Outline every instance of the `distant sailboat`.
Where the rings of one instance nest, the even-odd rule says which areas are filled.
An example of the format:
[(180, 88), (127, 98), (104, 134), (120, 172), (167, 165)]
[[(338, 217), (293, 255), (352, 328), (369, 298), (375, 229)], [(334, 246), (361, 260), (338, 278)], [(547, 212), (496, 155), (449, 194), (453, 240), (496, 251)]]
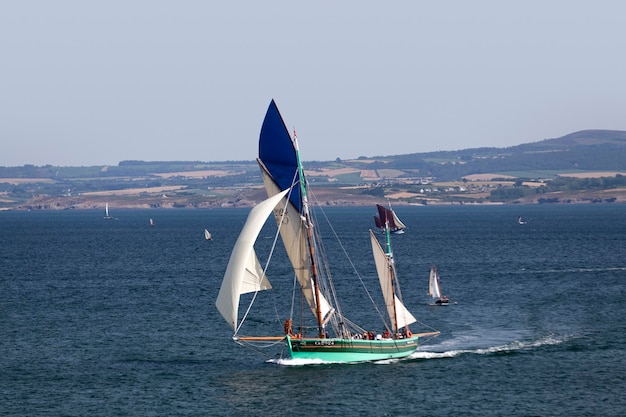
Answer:
[(105, 214), (104, 219), (106, 220), (110, 220), (114, 218), (109, 214), (109, 208), (108, 201), (105, 205)]
[(208, 240), (212, 240), (212, 236), (210, 232), (206, 229), (205, 228), (204, 233), (205, 238), (208, 242)]
[(525, 224), (527, 223), (520, 215), (518, 218), (518, 223), (521, 224)]
[(448, 296), (442, 296), (437, 267), (434, 265), (431, 267), (429, 281), (429, 296), (435, 300), (434, 305), (440, 305), (445, 306), (449, 304)]
[(385, 231), (386, 224), (388, 224), (391, 233), (396, 234), (403, 234), (405, 229), (408, 227), (402, 222), (391, 208), (386, 208), (378, 204), (377, 205), (379, 215), (374, 217), (375, 224), (381, 231)]
[(155, 226), (154, 220), (151, 218), (149, 220), (150, 226)]

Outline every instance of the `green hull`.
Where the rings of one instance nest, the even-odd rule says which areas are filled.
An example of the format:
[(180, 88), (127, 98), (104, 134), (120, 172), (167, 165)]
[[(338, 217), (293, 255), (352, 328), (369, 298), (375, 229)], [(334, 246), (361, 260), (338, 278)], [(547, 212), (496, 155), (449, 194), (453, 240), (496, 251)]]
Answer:
[(326, 362), (345, 363), (371, 361), (406, 357), (412, 354), (418, 347), (418, 336), (400, 339), (369, 340), (328, 338), (330, 339), (311, 338), (295, 339), (287, 336), (286, 339), (290, 354), (292, 359), (318, 360)]

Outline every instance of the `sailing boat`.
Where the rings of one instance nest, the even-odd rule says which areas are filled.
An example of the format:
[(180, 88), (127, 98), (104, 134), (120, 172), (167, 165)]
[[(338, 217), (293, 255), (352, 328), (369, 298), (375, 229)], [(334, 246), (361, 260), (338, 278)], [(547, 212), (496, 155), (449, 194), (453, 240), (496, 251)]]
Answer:
[(209, 233), (208, 229), (204, 229), (204, 232), (205, 240), (212, 240), (212, 236), (210, 232)]
[(405, 224), (400, 220), (396, 214), (391, 208), (391, 205), (388, 209), (378, 204), (377, 205), (379, 216), (374, 216), (375, 226), (385, 233), (386, 224), (390, 228), (390, 232), (394, 234), (403, 234), (405, 229), (407, 228)]
[[(435, 336), (438, 332), (412, 334), (408, 327), (415, 319), (402, 304), (390, 281), (394, 277), (392, 259), (378, 248), (374, 250), (378, 269), (384, 278), (380, 278), (389, 311), (392, 315), (390, 322), (384, 325), (386, 329), (384, 337), (355, 324), (343, 315), (328, 268), (322, 256), (321, 237), (309, 209), (308, 188), (300, 158), (297, 138), (290, 135), (273, 99), (267, 111), (260, 133), (258, 161), (268, 198), (252, 209), (234, 246), (216, 302), (217, 309), (234, 331), (233, 340), (240, 344), (263, 344), (285, 342), (290, 358), (298, 360), (346, 363), (407, 357), (417, 349), (419, 336)], [(301, 322), (295, 331), (292, 314), (299, 309), (292, 304), (290, 312), (284, 316), (283, 335), (241, 336), (240, 331), (260, 291), (273, 289), (256, 253), (254, 245), (266, 219), (273, 213), (294, 274), (282, 282), (293, 282), (303, 297), (287, 296), (286, 300), (302, 300), (302, 319), (309, 310), (314, 323), (309, 327), (310, 320)], [(241, 296), (252, 292), (250, 305), (240, 321), (238, 312)]]
[(155, 226), (155, 223), (153, 219), (151, 218), (150, 217), (149, 222), (150, 226)]
[(113, 219), (113, 217), (109, 215), (109, 208), (108, 201), (105, 205), (105, 214), (104, 218), (105, 220), (109, 220)]
[(445, 306), (449, 305), (449, 301), (447, 296), (441, 296), (441, 289), (439, 280), (439, 276), (436, 265), (432, 265), (430, 270), (429, 283), (429, 290), (428, 294), (435, 300), (433, 305), (438, 305)]

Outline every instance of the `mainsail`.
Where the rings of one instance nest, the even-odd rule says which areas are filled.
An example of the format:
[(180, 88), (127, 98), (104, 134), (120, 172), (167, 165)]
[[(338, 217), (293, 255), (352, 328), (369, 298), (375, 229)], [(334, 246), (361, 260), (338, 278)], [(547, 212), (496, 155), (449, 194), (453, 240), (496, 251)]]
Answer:
[(380, 284), (383, 295), (394, 333), (401, 328), (410, 324), (416, 322), (416, 318), (409, 312), (400, 300), (395, 294), (394, 286), (395, 272), (395, 268), (393, 264), (392, 256), (386, 254), (372, 231), (370, 230), (371, 243)]
[(284, 198), (288, 191), (288, 189), (267, 199), (252, 209), (234, 246), (216, 302), (216, 306), (226, 321), (233, 329), (237, 329), (240, 294), (270, 289), (271, 285), (266, 277), (254, 250), (254, 244), (265, 222), (276, 205)]
[(430, 272), (429, 283), (429, 295), (433, 298), (437, 298), (437, 299), (441, 298), (441, 293), (439, 285), (439, 281), (437, 269), (434, 265), (431, 268)]

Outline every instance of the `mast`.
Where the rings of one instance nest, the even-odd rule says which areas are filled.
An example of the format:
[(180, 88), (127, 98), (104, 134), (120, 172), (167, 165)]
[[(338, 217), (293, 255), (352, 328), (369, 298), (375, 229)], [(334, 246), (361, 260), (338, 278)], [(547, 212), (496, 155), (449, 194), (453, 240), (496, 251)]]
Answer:
[(315, 260), (315, 252), (313, 232), (313, 225), (310, 216), (303, 166), (302, 168), (300, 155), (295, 128), (293, 141), (296, 154), (297, 166), (300, 182), (300, 186), (306, 233), (307, 241), (307, 246), (309, 250), (311, 277), (314, 285), (316, 310), (316, 317), (318, 325), (318, 336), (323, 339), (325, 336), (323, 321), (323, 315), (319, 301), (321, 296), (318, 281), (317, 267)]
[[(388, 215), (385, 220), (385, 231), (387, 252), (386, 254), (389, 261), (388, 266), (390, 274), (390, 283), (392, 291), (393, 297), (395, 300), (395, 286), (394, 288), (395, 271), (393, 255), (391, 249), (390, 232)], [(393, 329), (394, 333), (397, 333), (399, 329), (397, 325), (398, 322), (397, 317), (397, 308), (394, 300), (393, 307), (393, 316), (392, 324), (395, 324), (396, 329)]]

